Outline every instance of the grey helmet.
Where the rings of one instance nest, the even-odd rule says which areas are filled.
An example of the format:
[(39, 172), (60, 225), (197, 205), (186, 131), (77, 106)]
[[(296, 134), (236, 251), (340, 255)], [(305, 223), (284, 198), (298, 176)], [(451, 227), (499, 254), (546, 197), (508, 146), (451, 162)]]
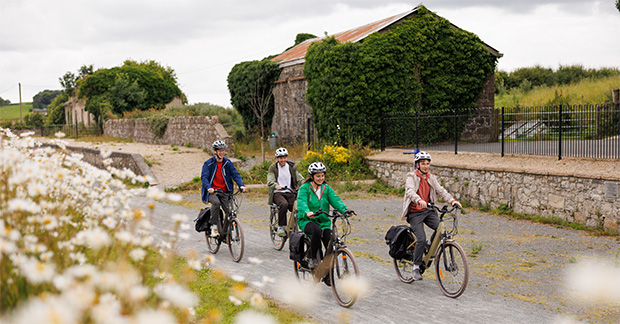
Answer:
[(215, 150), (226, 149), (227, 147), (228, 146), (224, 142), (220, 140), (216, 140), (212, 145), (214, 151)]
[(322, 172), (326, 172), (326, 168), (324, 164), (320, 162), (314, 162), (310, 164), (308, 168), (308, 173), (312, 175), (318, 173)]
[(275, 152), (275, 157), (279, 157), (288, 156), (288, 152), (286, 148), (280, 147), (282, 148), (278, 148)]
[(422, 151), (421, 151), (416, 154), (414, 159), (414, 163), (416, 163), (421, 160), (427, 160), (431, 161), (431, 156), (429, 153)]

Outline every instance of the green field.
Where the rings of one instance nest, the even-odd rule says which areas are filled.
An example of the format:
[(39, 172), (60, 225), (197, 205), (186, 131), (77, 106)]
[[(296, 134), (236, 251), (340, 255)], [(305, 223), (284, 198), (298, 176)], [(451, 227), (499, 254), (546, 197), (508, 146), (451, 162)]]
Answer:
[(526, 91), (519, 89), (511, 89), (505, 94), (495, 96), (495, 107), (534, 106), (542, 106), (561, 103), (567, 103), (572, 105), (581, 104), (590, 104), (603, 103), (606, 101), (612, 102), (612, 89), (616, 89), (620, 88), (620, 75), (606, 78), (593, 80), (585, 79), (580, 82), (567, 85), (543, 86)]
[[(0, 107), (0, 119), (20, 119), (20, 104), (12, 104), (10, 105)], [(22, 103), (22, 117), (24, 117), (31, 112), (29, 111), (33, 108), (31, 102), (27, 103)]]

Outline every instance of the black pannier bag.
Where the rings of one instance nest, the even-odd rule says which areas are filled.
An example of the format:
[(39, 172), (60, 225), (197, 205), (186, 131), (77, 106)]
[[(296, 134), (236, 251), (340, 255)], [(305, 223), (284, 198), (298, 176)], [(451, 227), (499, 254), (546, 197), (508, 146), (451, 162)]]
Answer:
[(387, 232), (385, 236), (385, 241), (389, 248), (389, 254), (392, 258), (397, 259), (404, 259), (407, 255), (406, 249), (413, 241), (414, 236), (411, 228), (407, 225), (398, 225), (396, 226), (392, 226)]
[(195, 230), (198, 232), (208, 231), (209, 229), (210, 212), (210, 208), (206, 206), (206, 208), (201, 209), (197, 217), (194, 221), (196, 223), (195, 226)]
[(290, 259), (301, 263), (304, 253), (304, 245), (305, 233), (300, 231), (297, 232), (291, 232), (289, 235), (289, 242), (290, 256), (289, 254)]

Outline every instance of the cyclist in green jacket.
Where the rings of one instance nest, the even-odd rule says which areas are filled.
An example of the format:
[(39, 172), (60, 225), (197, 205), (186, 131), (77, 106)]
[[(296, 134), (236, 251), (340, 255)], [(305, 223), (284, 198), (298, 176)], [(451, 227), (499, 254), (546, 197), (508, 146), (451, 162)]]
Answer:
[(320, 162), (314, 162), (309, 165), (308, 170), (309, 176), (299, 189), (297, 198), (298, 220), (299, 229), (311, 236), (311, 252), (313, 257), (309, 264), (309, 268), (316, 268), (318, 264), (316, 257), (318, 252), (321, 251), (321, 240), (326, 248), (328, 244), (331, 234), (331, 220), (327, 215), (323, 214), (313, 216), (315, 212), (320, 209), (329, 212), (331, 206), (338, 210), (339, 212), (350, 216), (353, 211), (349, 211), (343, 201), (336, 195), (334, 191), (325, 181), (326, 167)]

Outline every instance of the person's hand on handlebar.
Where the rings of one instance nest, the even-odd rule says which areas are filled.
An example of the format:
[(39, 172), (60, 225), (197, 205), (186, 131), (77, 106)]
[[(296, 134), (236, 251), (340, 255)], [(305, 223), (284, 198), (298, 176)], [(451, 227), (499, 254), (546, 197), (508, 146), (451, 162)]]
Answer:
[(462, 205), (458, 202), (459, 201), (453, 200), (451, 203), (452, 206), (456, 206), (455, 205), (462, 209)]
[(343, 213), (348, 217), (353, 217), (351, 216), (356, 215), (356, 213), (352, 210), (347, 210)]
[(212, 188), (210, 188), (206, 191), (208, 191), (208, 193), (213, 194), (215, 190)]
[(245, 186), (241, 186), (240, 189), (242, 192), (247, 192), (247, 188)]
[(417, 203), (420, 208), (429, 208), (429, 205), (428, 207), (427, 202), (421, 199), (417, 202)]

